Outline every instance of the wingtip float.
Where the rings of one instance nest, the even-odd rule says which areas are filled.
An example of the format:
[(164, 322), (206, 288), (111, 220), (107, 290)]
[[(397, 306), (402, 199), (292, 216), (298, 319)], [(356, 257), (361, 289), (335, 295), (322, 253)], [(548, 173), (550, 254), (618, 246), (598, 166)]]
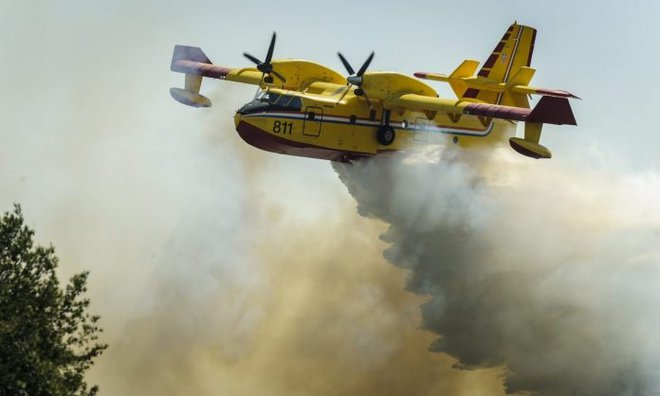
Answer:
[[(373, 52), (356, 72), (343, 55), (337, 53), (349, 76), (345, 76), (327, 67), (307, 60), (289, 59), (273, 59), (276, 37), (273, 33), (264, 61), (250, 54), (243, 54), (254, 63), (255, 67), (235, 68), (214, 65), (199, 47), (175, 46), (171, 67), (172, 71), (185, 74), (185, 88), (170, 88), (170, 94), (176, 100), (191, 107), (210, 107), (211, 101), (199, 93), (203, 77), (237, 82), (259, 86), (256, 97), (236, 112), (235, 121), (237, 132), (249, 144), (271, 152), (340, 161), (372, 156), (382, 152), (403, 149), (414, 144), (450, 141), (460, 147), (494, 145), (507, 140), (516, 152), (532, 158), (551, 158), (550, 150), (539, 143), (543, 124), (577, 125), (568, 99), (580, 99), (568, 91), (529, 86), (535, 71), (530, 65), (536, 37), (536, 29), (514, 23), (506, 32), (481, 68), (476, 60), (466, 59), (450, 75), (417, 71), (413, 77), (393, 72), (373, 72), (368, 69), (374, 57)], [(444, 98), (420, 79), (448, 82), (458, 99)], [(515, 137), (516, 122), (524, 122), (524, 138)], [(540, 94), (541, 98), (531, 110), (528, 98)]]

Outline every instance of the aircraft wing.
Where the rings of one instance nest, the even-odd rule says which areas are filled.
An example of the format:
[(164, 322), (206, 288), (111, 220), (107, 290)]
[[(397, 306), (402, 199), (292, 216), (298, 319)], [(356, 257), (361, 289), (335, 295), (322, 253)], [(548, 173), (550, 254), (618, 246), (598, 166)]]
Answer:
[(418, 72), (413, 74), (417, 77), (423, 79), (445, 82), (449, 83), (452, 89), (459, 98), (462, 98), (468, 89), (498, 93), (505, 93), (511, 96), (511, 102), (518, 106), (525, 107), (529, 106), (528, 102), (525, 98), (525, 95), (539, 95), (566, 98), (580, 99), (579, 97), (565, 90), (551, 89), (528, 86), (535, 73), (535, 69), (525, 66), (521, 67), (519, 71), (506, 83), (493, 80), (480, 76), (472, 76), (478, 66), (478, 62), (473, 60), (465, 60), (456, 70), (449, 75), (436, 73)]
[(516, 121), (525, 121), (563, 125), (561, 124), (577, 125), (568, 99), (544, 95), (533, 109), (472, 102), (463, 100), (456, 100), (413, 94), (404, 94), (384, 101), (385, 107), (391, 109), (399, 108), (404, 109), (411, 109), (428, 112), (443, 112), (456, 115), (467, 115), (487, 117)]
[(176, 45), (174, 51), (171, 64), (171, 71), (184, 73), (186, 76), (184, 89), (178, 88), (171, 88), (170, 93), (173, 98), (184, 104), (195, 107), (209, 107), (211, 103), (209, 99), (199, 94), (200, 86), (201, 88), (202, 77), (226, 80), (256, 85), (262, 84), (263, 73), (255, 68), (231, 68), (212, 64), (212, 63), (200, 48), (180, 45)]
[(172, 71), (186, 74), (185, 88), (171, 88), (170, 92), (173, 98), (184, 104), (195, 107), (207, 107), (211, 105), (210, 100), (199, 93), (203, 77), (225, 80), (261, 86), (262, 88), (271, 87), (300, 91), (313, 85), (322, 90), (328, 87), (335, 89), (347, 84), (345, 77), (335, 71), (316, 63), (300, 59), (282, 59), (269, 61), (266, 74), (256, 67), (240, 68), (232, 68), (213, 64), (200, 48), (196, 47), (177, 45), (174, 49), (171, 65)]
[(209, 60), (201, 49), (197, 47), (193, 47), (177, 45), (174, 50), (171, 66), (171, 71), (217, 79), (222, 79), (256, 85), (260, 84), (262, 77), (262, 72), (254, 68), (232, 68), (215, 65)]

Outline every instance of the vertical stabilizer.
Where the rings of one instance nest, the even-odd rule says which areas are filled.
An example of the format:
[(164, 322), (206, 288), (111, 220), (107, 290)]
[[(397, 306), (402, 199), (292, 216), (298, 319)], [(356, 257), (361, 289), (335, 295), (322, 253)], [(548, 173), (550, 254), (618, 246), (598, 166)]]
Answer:
[[(477, 76), (498, 83), (507, 83), (516, 75), (521, 76), (519, 73), (523, 67), (530, 67), (536, 35), (536, 30), (532, 28), (514, 23), (506, 32), (480, 70)], [(509, 93), (481, 90), (474, 88), (470, 88), (464, 92), (463, 98), (473, 98), (487, 103), (507, 105), (511, 106), (520, 105), (520, 98), (512, 98)]]

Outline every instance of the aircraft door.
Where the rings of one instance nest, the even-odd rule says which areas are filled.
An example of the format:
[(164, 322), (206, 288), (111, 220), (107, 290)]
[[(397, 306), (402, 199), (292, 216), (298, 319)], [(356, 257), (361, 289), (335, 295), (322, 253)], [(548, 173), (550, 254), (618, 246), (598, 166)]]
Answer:
[(307, 106), (305, 109), (305, 117), (303, 123), (303, 135), (316, 137), (320, 136), (323, 120), (323, 110), (321, 107), (311, 106)]

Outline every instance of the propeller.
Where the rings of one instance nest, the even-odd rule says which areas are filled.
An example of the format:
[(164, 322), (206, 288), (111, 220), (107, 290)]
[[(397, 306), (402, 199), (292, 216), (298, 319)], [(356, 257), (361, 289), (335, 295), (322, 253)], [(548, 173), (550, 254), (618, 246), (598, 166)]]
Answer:
[(357, 87), (354, 92), (356, 96), (364, 96), (370, 107), (371, 103), (365, 91), (362, 89), (363, 75), (365, 73), (373, 59), (375, 53), (372, 51), (371, 53), (356, 73), (350, 64), (343, 55), (339, 52), (337, 53), (342, 63), (346, 69), (349, 74), (347, 78), (349, 85), (349, 89), (346, 90), (339, 100), (340, 102), (346, 94), (350, 89), (350, 86), (355, 86)]
[(283, 76), (273, 69), (272, 60), (276, 39), (276, 34), (274, 31), (273, 33), (268, 50), (265, 60), (263, 62), (256, 57), (248, 53), (243, 53), (243, 55), (251, 61), (256, 64), (257, 69), (262, 72), (262, 82), (265, 75), (269, 75), (272, 74), (276, 76), (285, 83), (287, 81)]

